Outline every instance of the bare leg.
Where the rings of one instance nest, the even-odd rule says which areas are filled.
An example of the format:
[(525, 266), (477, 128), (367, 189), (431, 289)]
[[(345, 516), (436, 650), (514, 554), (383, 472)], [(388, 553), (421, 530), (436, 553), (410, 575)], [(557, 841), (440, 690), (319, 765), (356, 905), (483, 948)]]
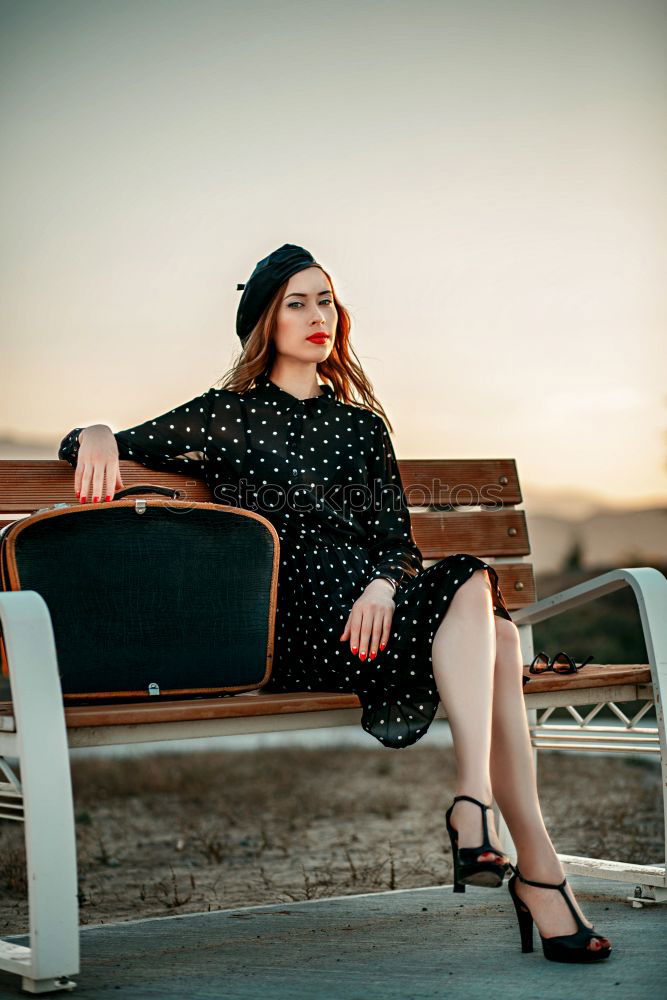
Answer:
[[(456, 794), (467, 794), (489, 805), (492, 801), (490, 763), (494, 675), (496, 643), (491, 587), (486, 570), (476, 570), (457, 591), (445, 616), (435, 633), (432, 645), (432, 663), (435, 681), (451, 727), (457, 768)], [(472, 802), (456, 802), (450, 820), (457, 831), (459, 847), (473, 847), (482, 844), (482, 816), (480, 808)], [(490, 841), (498, 850), (498, 855), (484, 852), (478, 856), (480, 860), (503, 860), (492, 811), (487, 809), (486, 814)]]
[[(546, 830), (540, 806), (522, 683), (523, 668), (518, 629), (512, 622), (494, 615), (496, 630), (496, 656), (494, 678), (490, 767), (494, 797), (502, 813), (517, 848), (517, 864), (522, 875), (530, 880), (555, 883), (561, 882), (565, 875), (555, 849)], [(545, 937), (573, 933), (578, 929), (573, 917), (559, 892), (526, 885), (517, 880), (517, 892), (530, 908), (540, 931)], [(565, 887), (583, 922), (591, 926), (581, 910), (568, 883)], [(593, 939), (588, 946), (594, 950), (604, 946), (604, 941)]]

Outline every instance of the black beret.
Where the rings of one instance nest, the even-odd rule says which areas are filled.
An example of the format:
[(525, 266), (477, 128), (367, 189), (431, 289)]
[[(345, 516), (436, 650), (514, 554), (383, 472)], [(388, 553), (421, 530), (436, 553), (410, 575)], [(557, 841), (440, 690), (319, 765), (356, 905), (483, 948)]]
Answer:
[(295, 273), (306, 268), (318, 265), (313, 256), (305, 248), (292, 244), (284, 244), (257, 263), (246, 284), (238, 283), (237, 290), (243, 290), (236, 317), (236, 331), (243, 344), (246, 340), (278, 288)]

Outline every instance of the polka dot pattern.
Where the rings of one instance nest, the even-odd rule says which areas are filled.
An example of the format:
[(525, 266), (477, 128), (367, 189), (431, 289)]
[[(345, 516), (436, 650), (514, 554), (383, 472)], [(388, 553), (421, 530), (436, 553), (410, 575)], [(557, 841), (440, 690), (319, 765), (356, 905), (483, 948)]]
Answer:
[[(183, 473), (206, 482), (216, 501), (256, 511), (272, 522), (281, 540), (273, 670), (265, 691), (331, 691), (356, 693), (362, 705), (362, 727), (385, 746), (400, 749), (417, 742), (426, 732), (440, 704), (431, 662), (432, 640), (456, 592), (476, 569), (487, 569), (492, 586), (494, 614), (511, 621), (493, 566), (468, 553), (451, 554), (426, 568), (414, 539), (395, 452), (384, 419), (366, 408), (337, 400), (330, 385), (319, 385), (320, 393), (302, 400), (279, 387), (265, 373), (243, 394), (215, 387), (158, 417), (114, 434), (121, 459), (133, 460), (150, 468)], [(363, 663), (340, 638), (352, 606), (371, 580), (379, 576), (388, 577), (396, 583), (394, 616), (387, 648)], [(58, 457), (76, 468), (81, 428), (74, 428), (61, 442)]]

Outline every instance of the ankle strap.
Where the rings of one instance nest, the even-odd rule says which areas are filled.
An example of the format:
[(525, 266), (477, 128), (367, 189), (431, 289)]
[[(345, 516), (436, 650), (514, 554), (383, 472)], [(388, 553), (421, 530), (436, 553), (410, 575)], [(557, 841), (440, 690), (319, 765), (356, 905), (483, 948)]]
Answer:
[(560, 888), (565, 886), (567, 880), (565, 878), (559, 883), (546, 883), (528, 880), (522, 876), (517, 866), (512, 865), (513, 870), (521, 881), (525, 883), (536, 887), (560, 889)]
[(598, 937), (600, 936), (591, 934), (592, 928), (588, 928), (582, 920), (569, 897), (564, 887), (567, 881), (565, 877), (560, 884), (552, 884), (533, 881), (526, 879), (521, 875), (517, 866), (511, 865), (513, 870), (520, 880), (527, 884), (543, 888), (551, 888), (559, 890), (566, 902), (580, 932), (585, 930), (589, 936)]
[(455, 802), (459, 800), (467, 800), (472, 802), (478, 805), (484, 809), (491, 809), (492, 807), (481, 802), (475, 798), (464, 794), (455, 796), (453, 801)]

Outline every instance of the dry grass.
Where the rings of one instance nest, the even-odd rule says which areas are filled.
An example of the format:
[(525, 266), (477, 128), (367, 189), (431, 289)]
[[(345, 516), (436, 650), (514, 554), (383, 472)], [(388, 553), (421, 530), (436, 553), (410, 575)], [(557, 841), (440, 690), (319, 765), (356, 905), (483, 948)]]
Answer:
[[(214, 752), (132, 759), (75, 761), (73, 768), (82, 924), (380, 890), (442, 884), (452, 880), (451, 856), (442, 815), (454, 791), (454, 762), (451, 752), (423, 745), (401, 751), (366, 751), (353, 748), (307, 750), (296, 748), (242, 752)], [(559, 852), (620, 859), (642, 863), (661, 863), (661, 826), (660, 781), (657, 761), (586, 757), (542, 751), (539, 768), (540, 796), (547, 826)], [(25, 859), (20, 825), (0, 820), (0, 924), (3, 934), (27, 931)]]

